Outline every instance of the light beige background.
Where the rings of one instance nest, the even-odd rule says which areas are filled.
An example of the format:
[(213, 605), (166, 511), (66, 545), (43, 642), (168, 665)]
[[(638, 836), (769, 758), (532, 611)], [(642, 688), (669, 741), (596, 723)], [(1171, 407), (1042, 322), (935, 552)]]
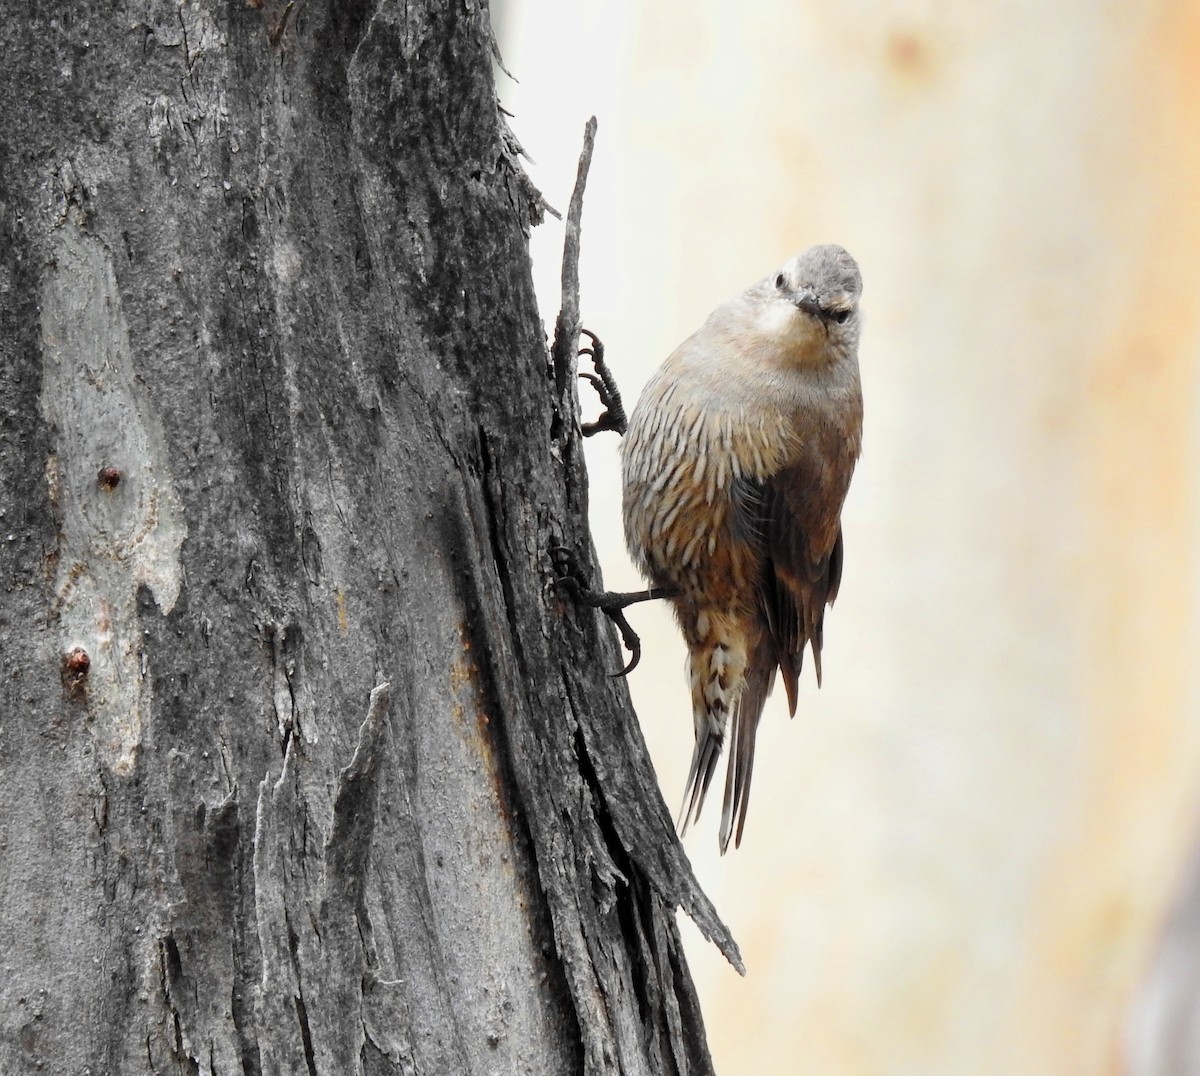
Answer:
[[(742, 980), (687, 927), (717, 1069), (723, 1074), (941, 1076), (1200, 1072), (1154, 1047), (1164, 1033), (1146, 994), (1160, 929), (1200, 820), (1200, 583), (1196, 574), (1200, 323), (1200, 2), (762, 2), (738, 6), (716, 0), (509, 0), (498, 14), (506, 64), (521, 83), (501, 79), (501, 95), (547, 199), (565, 212), (585, 118), (595, 112), (601, 124), (585, 209), (582, 270), (584, 323), (602, 336), (630, 407), (653, 368), (720, 302), (812, 242), (842, 242), (859, 260), (865, 280), (862, 362), (867, 412), (864, 454), (847, 505), (843, 594), (827, 619), (826, 683), (820, 694), (806, 675), (794, 722), (775, 699), (764, 720), (746, 838), (739, 852), (717, 856), (715, 810), (686, 841), (700, 877), (742, 944), (750, 974)], [(641, 607), (632, 616), (647, 645), (632, 690), (669, 803), (680, 800), (692, 738), (681, 644), (664, 610)], [(589, 443), (594, 526), (610, 587), (639, 585), (621, 546), (616, 438)], [(534, 233), (545, 319), (555, 315), (561, 225)]]

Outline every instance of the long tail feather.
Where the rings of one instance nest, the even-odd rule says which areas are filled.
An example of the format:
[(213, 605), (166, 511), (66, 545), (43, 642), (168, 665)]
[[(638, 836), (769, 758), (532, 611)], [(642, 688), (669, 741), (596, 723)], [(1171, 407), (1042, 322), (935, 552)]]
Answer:
[(681, 837), (685, 835), (689, 825), (698, 821), (709, 786), (716, 770), (723, 744), (723, 735), (715, 733), (705, 726), (696, 739), (685, 790), (684, 799), (677, 827)]
[(767, 698), (773, 687), (775, 676), (774, 654), (767, 656), (767, 648), (763, 647), (752, 658), (746, 676), (746, 681), (734, 713), (732, 741), (728, 763), (719, 840), (722, 854), (726, 851), (732, 835), (735, 847), (739, 847), (747, 813), (753, 768), (757, 727)]

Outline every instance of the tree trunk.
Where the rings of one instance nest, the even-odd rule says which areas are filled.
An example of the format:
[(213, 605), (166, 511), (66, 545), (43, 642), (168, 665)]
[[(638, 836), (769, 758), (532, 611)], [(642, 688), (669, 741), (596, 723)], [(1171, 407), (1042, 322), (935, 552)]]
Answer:
[(737, 949), (695, 881), (674, 834), (632, 713), (611, 628), (555, 591), (550, 550), (564, 545), (592, 564), (573, 367), (578, 311), (569, 286), (556, 362), (548, 354), (530, 283), (526, 233), (541, 211), (495, 103), (487, 9), (476, 0), (402, 4), (266, 2), (88, 3), (0, 5), (0, 376), (0, 1071), (71, 1073), (708, 1073), (712, 1068), (673, 916), (681, 905), (737, 964)]

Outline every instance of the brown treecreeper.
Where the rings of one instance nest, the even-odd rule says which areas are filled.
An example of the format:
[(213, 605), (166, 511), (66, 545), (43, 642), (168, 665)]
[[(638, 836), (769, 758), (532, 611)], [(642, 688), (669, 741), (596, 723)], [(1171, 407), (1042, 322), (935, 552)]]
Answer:
[(699, 815), (732, 719), (732, 734), (719, 839), (722, 852), (741, 840), (750, 790), (757, 725), (778, 671), (782, 674), (790, 712), (794, 714), (804, 649), (809, 648), (819, 686), (825, 607), (836, 598), (842, 571), (841, 511), (861, 445), (862, 401), (857, 357), (861, 277), (854, 259), (838, 245), (814, 246), (719, 308), (664, 363), (641, 393), (622, 444), (624, 534), (633, 559), (651, 584), (646, 596), (667, 596), (688, 646), (695, 743), (680, 821), (682, 831)]

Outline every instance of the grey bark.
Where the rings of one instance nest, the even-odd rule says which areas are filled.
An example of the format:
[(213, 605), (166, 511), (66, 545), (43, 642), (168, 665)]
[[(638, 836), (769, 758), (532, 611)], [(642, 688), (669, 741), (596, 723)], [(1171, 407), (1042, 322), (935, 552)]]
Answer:
[(420, 4), (187, 0), (183, 3), (0, 3), (0, 798), (0, 1073), (706, 1073), (712, 1070), (673, 915), (682, 906), (737, 964), (737, 948), (695, 882), (662, 802), (630, 704), (611, 627), (554, 591), (550, 549), (566, 545), (591, 564), (572, 355), (579, 317), (569, 295), (557, 363), (549, 355), (530, 284), (526, 232), (541, 210), (495, 103), (487, 9), (474, 0)]

